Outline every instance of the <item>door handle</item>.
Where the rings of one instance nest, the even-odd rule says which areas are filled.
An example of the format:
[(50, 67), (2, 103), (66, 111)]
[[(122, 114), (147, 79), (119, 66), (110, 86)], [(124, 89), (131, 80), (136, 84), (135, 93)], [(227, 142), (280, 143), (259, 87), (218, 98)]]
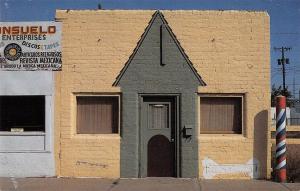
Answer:
[(172, 144), (174, 142), (174, 138), (171, 138), (170, 141)]

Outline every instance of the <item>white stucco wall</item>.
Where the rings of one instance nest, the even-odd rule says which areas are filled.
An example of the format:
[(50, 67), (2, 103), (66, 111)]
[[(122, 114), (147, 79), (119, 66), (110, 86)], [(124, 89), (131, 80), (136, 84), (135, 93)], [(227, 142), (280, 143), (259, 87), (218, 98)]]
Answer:
[(0, 132), (0, 177), (28, 177), (51, 176), (55, 175), (53, 136), (54, 134), (53, 130), (54, 128), (53, 124), (54, 104), (54, 76), (53, 72), (45, 71), (0, 71), (0, 95), (45, 95), (45, 133), (37, 132), (25, 132), (21, 133), (5, 132)]

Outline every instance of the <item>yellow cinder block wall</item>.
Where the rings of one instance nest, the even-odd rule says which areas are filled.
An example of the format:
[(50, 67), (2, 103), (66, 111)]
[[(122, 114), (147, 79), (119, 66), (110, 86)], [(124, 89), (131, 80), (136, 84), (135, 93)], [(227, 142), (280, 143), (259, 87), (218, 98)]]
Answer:
[[(267, 178), (270, 174), (270, 153), (268, 112), (270, 107), (270, 26), (268, 13), (262, 12), (233, 11), (162, 11), (171, 28), (195, 67), (208, 86), (198, 88), (198, 93), (236, 93), (244, 95), (243, 114), (243, 135), (204, 135), (199, 133), (199, 177), (203, 178), (202, 160), (207, 157), (220, 164), (244, 164), (249, 160), (255, 157), (260, 163), (260, 178)], [(112, 86), (115, 79), (133, 51), (137, 43), (144, 31), (154, 12), (149, 10), (131, 11), (118, 10), (76, 11), (58, 10), (55, 18), (62, 23), (62, 43), (63, 65), (62, 71), (56, 73), (55, 128), (56, 169), (59, 176), (78, 176), (115, 178), (120, 176), (120, 134), (108, 135), (76, 135), (76, 102), (75, 95), (80, 94), (89, 95), (121, 93), (120, 89)], [(225, 176), (220, 175), (213, 178), (250, 178), (239, 174), (229, 174)]]
[[(270, 105), (270, 22), (267, 12), (227, 11), (197, 11), (185, 12), (183, 11), (177, 15), (170, 12), (164, 13), (166, 19), (173, 30), (184, 49), (203, 79), (207, 83), (207, 87), (199, 87), (199, 93), (234, 94), (243, 94), (243, 135), (209, 135), (202, 134), (198, 137), (199, 147), (199, 177), (204, 179), (202, 161), (207, 157), (222, 165), (229, 165), (246, 164), (249, 160), (254, 159), (259, 160), (259, 178), (269, 178), (271, 170), (270, 161), (269, 125), (268, 116)], [(240, 173), (219, 174), (212, 178), (251, 178), (248, 174)], [(199, 111), (201, 118), (200, 108)]]
[(120, 93), (120, 89), (116, 87), (112, 87), (112, 84), (135, 47), (137, 42), (151, 18), (153, 11), (140, 11), (136, 12), (124, 11), (74, 11), (56, 11), (56, 17), (58, 21), (62, 22), (62, 44), (63, 64), (62, 71), (56, 73), (56, 123), (56, 169), (58, 176), (87, 177), (95, 177), (116, 178), (120, 177), (120, 134), (115, 134), (82, 135), (76, 134), (76, 95), (96, 95)]

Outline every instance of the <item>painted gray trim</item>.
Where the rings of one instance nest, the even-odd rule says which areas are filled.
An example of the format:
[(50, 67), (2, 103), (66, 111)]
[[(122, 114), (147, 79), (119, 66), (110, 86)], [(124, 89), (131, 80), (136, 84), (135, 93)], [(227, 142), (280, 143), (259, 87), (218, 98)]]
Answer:
[[(140, 118), (140, 102), (139, 97), (141, 94), (162, 95), (172, 95), (176, 94), (180, 95), (179, 111), (180, 121), (178, 126), (180, 146), (179, 147), (180, 151), (179, 156), (178, 169), (180, 170), (179, 177), (198, 177), (199, 172), (198, 149), (198, 123), (197, 106), (199, 79), (193, 73), (186, 59), (182, 54), (171, 34), (164, 27), (163, 38), (163, 60), (166, 65), (160, 65), (160, 26), (164, 24), (161, 16), (156, 16), (153, 21), (147, 33), (131, 61), (119, 82), (122, 94), (122, 123), (121, 131), (120, 168), (121, 177), (132, 178), (142, 177), (139, 171), (141, 164), (139, 154)], [(192, 136), (185, 136), (183, 132), (186, 126), (190, 126), (189, 132)]]
[(201, 86), (206, 86), (206, 83), (204, 82), (199, 74), (195, 68), (194, 68), (192, 63), (182, 47), (179, 42), (177, 38), (168, 24), (168, 23), (161, 12), (158, 10), (153, 14), (152, 18), (149, 23), (137, 44), (137, 45), (134, 50), (129, 59), (125, 64), (125, 65), (122, 69), (119, 74), (116, 78), (115, 83), (114, 81), (113, 86), (118, 86), (120, 81), (130, 64), (132, 60), (135, 56), (140, 47), (148, 33), (148, 32), (157, 16), (159, 16), (163, 22), (165, 27), (175, 42), (180, 51), (182, 55), (185, 59), (190, 68), (191, 69), (198, 80)]

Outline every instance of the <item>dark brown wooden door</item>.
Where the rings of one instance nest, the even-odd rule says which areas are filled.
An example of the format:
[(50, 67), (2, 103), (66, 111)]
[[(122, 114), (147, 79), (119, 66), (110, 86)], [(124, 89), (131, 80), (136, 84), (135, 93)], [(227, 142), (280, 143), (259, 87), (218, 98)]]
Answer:
[(148, 147), (147, 174), (148, 177), (173, 177), (175, 174), (174, 167), (175, 163), (174, 158), (174, 143), (169, 141), (168, 138), (163, 135), (154, 135), (148, 142)]
[(176, 176), (176, 166), (175, 147), (176, 143), (175, 136), (175, 112), (176, 108), (174, 99), (167, 97), (143, 97), (141, 120), (142, 118), (141, 136), (141, 177), (172, 177)]

